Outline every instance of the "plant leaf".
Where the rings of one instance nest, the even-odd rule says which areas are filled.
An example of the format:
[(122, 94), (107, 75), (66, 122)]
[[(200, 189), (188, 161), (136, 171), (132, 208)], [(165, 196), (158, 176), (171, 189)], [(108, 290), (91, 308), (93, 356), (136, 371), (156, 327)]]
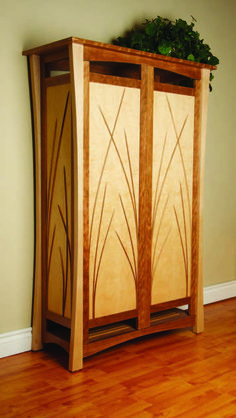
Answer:
[(187, 57), (187, 60), (194, 61), (195, 61), (195, 58), (193, 54), (189, 54)]
[(166, 55), (170, 54), (171, 52), (171, 44), (169, 44), (163, 43), (163, 44), (158, 46), (158, 50), (161, 54)]
[(157, 27), (155, 23), (153, 22), (149, 23), (148, 23), (146, 27), (146, 34), (150, 36), (155, 36), (155, 35), (157, 31)]

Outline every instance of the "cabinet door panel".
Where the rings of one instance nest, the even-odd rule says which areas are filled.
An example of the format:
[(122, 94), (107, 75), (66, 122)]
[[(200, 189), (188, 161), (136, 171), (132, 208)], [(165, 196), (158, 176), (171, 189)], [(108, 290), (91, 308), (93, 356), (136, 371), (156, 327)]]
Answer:
[(90, 305), (89, 314), (90, 318), (94, 318), (126, 311), (136, 308), (137, 262), (137, 244), (139, 169), (139, 109), (140, 94), (138, 89), (94, 83), (90, 83), (90, 110), (89, 143), (89, 280)]
[(71, 318), (71, 295), (72, 291), (71, 284), (71, 230), (72, 226), (71, 207), (72, 168), (71, 164), (72, 150), (71, 113), (70, 84), (64, 84), (47, 87), (46, 92), (46, 134), (45, 153), (43, 160), (47, 162), (45, 169), (46, 175), (46, 195), (47, 218), (45, 223), (46, 227), (45, 234), (45, 248), (47, 248), (46, 270), (47, 276), (45, 294), (47, 309), (52, 312), (68, 318)]
[(192, 200), (193, 149), (194, 113), (194, 97), (156, 92), (154, 96), (154, 125), (153, 148), (153, 188), (152, 211), (152, 304), (154, 304), (185, 297), (190, 295), (191, 259)]

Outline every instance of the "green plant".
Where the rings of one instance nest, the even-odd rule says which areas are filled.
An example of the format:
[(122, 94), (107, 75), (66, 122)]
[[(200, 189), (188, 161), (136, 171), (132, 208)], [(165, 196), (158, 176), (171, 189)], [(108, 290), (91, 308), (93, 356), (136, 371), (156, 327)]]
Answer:
[[(125, 36), (117, 38), (113, 43), (126, 47), (164, 55), (211, 65), (215, 65), (219, 64), (219, 59), (213, 55), (208, 44), (204, 43), (204, 40), (200, 38), (200, 34), (194, 28), (196, 20), (192, 17), (192, 21), (189, 25), (185, 20), (179, 19), (172, 21), (168, 19), (158, 16), (154, 19), (145, 21), (141, 27), (130, 30)], [(210, 81), (212, 81), (214, 77), (211, 72)]]

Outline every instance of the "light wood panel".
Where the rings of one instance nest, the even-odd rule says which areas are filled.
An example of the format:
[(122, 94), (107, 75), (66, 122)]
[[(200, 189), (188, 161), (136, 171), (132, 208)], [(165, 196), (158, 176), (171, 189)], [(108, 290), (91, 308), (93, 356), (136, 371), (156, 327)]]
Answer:
[(206, 69), (202, 69), (202, 76), (201, 81), (196, 81), (196, 94), (194, 120), (195, 124), (194, 133), (194, 162), (193, 185), (194, 204), (193, 211), (193, 223), (192, 227), (193, 231), (192, 254), (193, 261), (192, 276), (192, 291), (193, 297), (191, 311), (195, 316), (195, 322), (194, 331), (198, 333), (203, 332), (204, 328), (203, 299), (203, 247), (203, 206), (205, 159), (205, 149), (206, 133), (207, 115), (208, 99), (209, 91), (208, 87), (209, 83), (210, 71)]
[(40, 68), (40, 56), (32, 55), (29, 60), (30, 62), (30, 69), (31, 91), (33, 106), (34, 139), (34, 159), (35, 181), (35, 226), (35, 238), (34, 271), (34, 287), (33, 310), (32, 344), (32, 350), (38, 350), (43, 347), (42, 338), (42, 269), (41, 265), (42, 255), (42, 232), (41, 201), (42, 197), (41, 182), (41, 91)]
[(73, 254), (72, 258), (73, 280), (72, 311), (70, 344), (69, 371), (80, 370), (83, 366), (83, 281), (84, 267), (83, 263), (84, 251), (83, 247), (84, 219), (83, 217), (84, 213), (84, 176), (83, 172), (84, 158), (84, 85), (85, 81), (84, 76), (84, 51), (82, 45), (71, 45), (69, 49), (69, 61), (71, 77), (72, 101), (72, 116), (73, 138), (73, 158), (72, 162), (73, 178), (73, 200), (72, 211), (73, 229), (72, 240)]
[(194, 97), (167, 93), (155, 92), (154, 97), (154, 115), (153, 164), (152, 221), (152, 304), (165, 302), (190, 296), (191, 290), (191, 240), (192, 218), (192, 189), (193, 167), (193, 143)]
[(138, 219), (138, 203), (139, 195), (138, 191), (139, 177), (139, 107), (140, 95), (138, 89), (94, 83), (90, 83), (90, 129), (89, 156), (89, 214), (90, 250), (90, 318), (98, 317), (135, 309), (136, 305), (137, 270), (137, 241)]
[(46, 92), (46, 103), (47, 115), (46, 124), (47, 186), (47, 296), (47, 309), (50, 311), (68, 318), (71, 318), (71, 301), (72, 293), (71, 270), (71, 195), (72, 174), (71, 171), (72, 149), (71, 105), (70, 90), (70, 84), (59, 84), (61, 85), (47, 87)]
[(83, 370), (78, 373), (68, 374), (67, 368), (68, 354), (53, 345), (42, 352), (29, 352), (0, 359), (0, 389), (1, 415), (8, 418), (23, 417), (82, 417), (101, 418), (105, 417), (152, 418), (159, 416), (165, 416), (171, 418), (231, 418), (235, 417), (236, 399), (236, 344), (235, 340), (236, 326), (236, 298), (205, 306), (206, 327), (204, 334), (197, 336), (188, 330), (167, 332), (146, 337), (124, 344), (95, 356), (85, 359)]

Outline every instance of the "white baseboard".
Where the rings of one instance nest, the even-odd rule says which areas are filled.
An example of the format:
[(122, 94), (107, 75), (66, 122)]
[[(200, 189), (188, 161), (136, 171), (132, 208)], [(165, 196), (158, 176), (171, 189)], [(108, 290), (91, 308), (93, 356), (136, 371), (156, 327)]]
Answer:
[(236, 297), (236, 280), (228, 282), (219, 284), (207, 287), (204, 288), (204, 305), (208, 304), (227, 299), (231, 298)]
[(31, 349), (32, 333), (32, 327), (24, 329), (6, 333), (4, 334), (0, 334), (0, 358), (1, 358), (21, 353), (32, 350)]
[[(32, 328), (28, 328), (20, 330), (11, 332), (3, 334), (0, 334), (0, 358), (9, 356), (32, 350), (31, 349), (32, 333)], [(230, 298), (236, 297), (236, 280), (232, 281), (207, 287), (204, 288), (204, 305), (212, 303)]]

